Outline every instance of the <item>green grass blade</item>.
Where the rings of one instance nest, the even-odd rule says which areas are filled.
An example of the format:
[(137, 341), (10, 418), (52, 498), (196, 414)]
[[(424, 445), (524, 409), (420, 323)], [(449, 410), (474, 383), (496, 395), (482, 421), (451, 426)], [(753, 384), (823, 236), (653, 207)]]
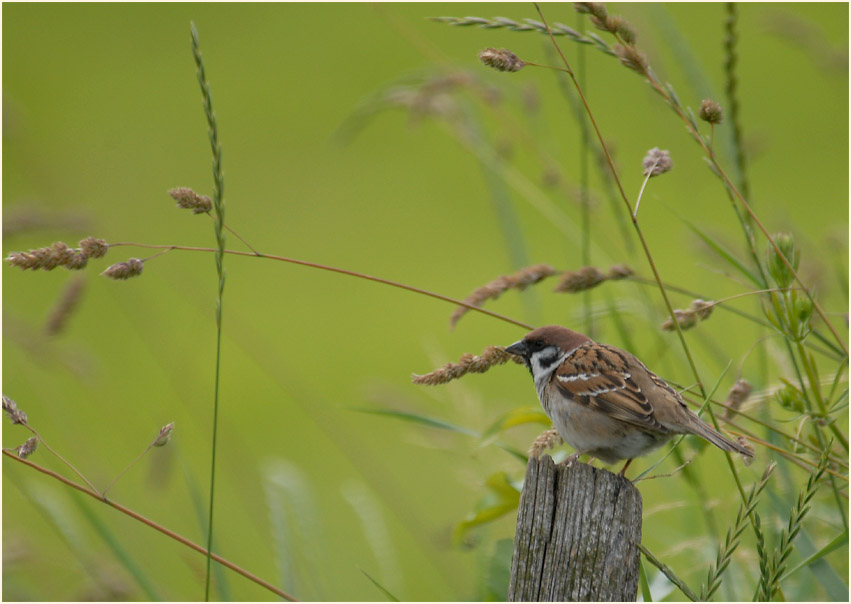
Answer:
[(642, 597), (643, 602), (652, 602), (652, 596), (643, 560), (639, 559), (639, 572), (640, 586)]
[[(835, 550), (848, 544), (849, 536), (848, 530), (846, 530), (816, 552), (807, 557), (797, 565), (784, 574), (780, 579), (780, 583), (784, 581), (789, 577), (801, 569), (810, 565), (820, 560)], [(847, 600), (847, 585), (845, 589)]]
[(411, 412), (407, 412), (387, 409), (367, 408), (352, 408), (354, 411), (389, 417), (434, 428), (446, 430), (475, 437), (480, 437), (479, 433), (471, 429), (461, 426), (439, 419)]
[(375, 579), (371, 576), (364, 570), (362, 568), (358, 570), (370, 581), (387, 597), (389, 601), (400, 602), (400, 600), (384, 587)]
[(764, 288), (764, 282), (720, 243), (711, 237), (686, 219), (681, 217), (681, 219), (686, 225), (690, 229), (708, 245), (715, 253), (749, 280), (758, 288)]
[(206, 539), (207, 543), (207, 551), (205, 583), (205, 600), (209, 601), (210, 593), (212, 561), (211, 554), (213, 537), (216, 464), (222, 342), (223, 294), (225, 280), (225, 273), (223, 263), (225, 248), (225, 219), (224, 178), (222, 168), (222, 151), (218, 138), (217, 120), (212, 105), (212, 97), (209, 84), (206, 77), (202, 53), (200, 49), (198, 33), (195, 24), (190, 22), (191, 46), (196, 68), (197, 79), (201, 89), (208, 128), (208, 135), (212, 152), (214, 230), (217, 244), (215, 258), (218, 280), (216, 303), (216, 350), (213, 407), (213, 422), (211, 440), (211, 461), (208, 523)]
[[(207, 528), (207, 518), (204, 499), (198, 484), (184, 462), (176, 443), (173, 443), (177, 455), (187, 489), (189, 493), (195, 515), (202, 535)], [(215, 581), (214, 582), (222, 601), (232, 601), (229, 583), (226, 570), (220, 565), (216, 564), (212, 568)], [(214, 550), (216, 545), (215, 539), (212, 543)]]
[(107, 545), (120, 563), (133, 578), (145, 594), (148, 600), (157, 601), (163, 601), (162, 597), (158, 594), (153, 584), (123, 546), (112, 531), (81, 497), (78, 493), (72, 492), (72, 498), (85, 518)]

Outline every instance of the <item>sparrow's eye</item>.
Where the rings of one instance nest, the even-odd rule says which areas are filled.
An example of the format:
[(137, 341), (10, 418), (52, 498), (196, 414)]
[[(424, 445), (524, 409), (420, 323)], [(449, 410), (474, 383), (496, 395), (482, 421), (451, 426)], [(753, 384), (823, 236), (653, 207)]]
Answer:
[(542, 350), (545, 346), (544, 341), (537, 339), (527, 341), (527, 345), (530, 352), (536, 352)]

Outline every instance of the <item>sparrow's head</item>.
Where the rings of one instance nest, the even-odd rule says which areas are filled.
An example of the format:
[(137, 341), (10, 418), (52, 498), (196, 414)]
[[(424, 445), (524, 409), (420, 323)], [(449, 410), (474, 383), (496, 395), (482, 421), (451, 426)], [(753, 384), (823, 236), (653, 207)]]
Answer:
[(531, 372), (533, 376), (537, 377), (551, 372), (556, 369), (565, 356), (583, 344), (591, 341), (588, 337), (563, 327), (554, 325), (539, 328), (529, 333), (521, 340), (506, 348), (507, 352), (521, 357)]

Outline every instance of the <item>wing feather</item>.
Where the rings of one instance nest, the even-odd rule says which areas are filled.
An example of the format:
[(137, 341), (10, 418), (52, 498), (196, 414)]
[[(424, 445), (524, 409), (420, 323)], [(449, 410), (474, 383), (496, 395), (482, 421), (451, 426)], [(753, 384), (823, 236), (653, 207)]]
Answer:
[(653, 407), (629, 372), (628, 360), (622, 351), (598, 344), (579, 346), (554, 375), (554, 380), (560, 391), (570, 399), (617, 419), (642, 428), (666, 433), (670, 431), (654, 417)]

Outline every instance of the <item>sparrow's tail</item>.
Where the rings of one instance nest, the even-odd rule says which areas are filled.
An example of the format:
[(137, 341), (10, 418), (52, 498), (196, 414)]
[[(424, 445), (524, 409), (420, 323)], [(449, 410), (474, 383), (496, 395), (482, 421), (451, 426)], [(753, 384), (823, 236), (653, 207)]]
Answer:
[(746, 457), (750, 458), (754, 457), (753, 452), (721, 434), (697, 416), (692, 416), (691, 432), (703, 438), (723, 450), (738, 453)]

